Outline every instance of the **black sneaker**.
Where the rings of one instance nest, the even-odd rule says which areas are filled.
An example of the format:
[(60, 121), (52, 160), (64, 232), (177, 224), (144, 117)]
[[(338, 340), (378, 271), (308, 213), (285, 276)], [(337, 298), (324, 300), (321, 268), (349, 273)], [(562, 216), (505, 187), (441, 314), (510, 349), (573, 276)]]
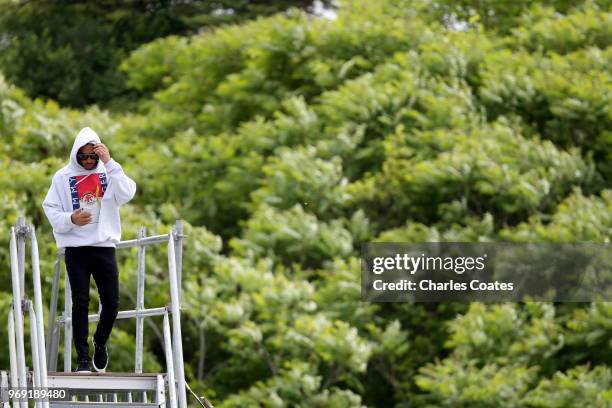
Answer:
[(92, 340), (94, 348), (93, 361), (93, 366), (97, 372), (105, 372), (106, 368), (108, 364), (108, 354), (107, 350), (106, 345), (97, 345), (93, 339)]
[(92, 365), (91, 360), (88, 356), (84, 358), (79, 358), (77, 361), (77, 368), (75, 372), (90, 373), (92, 372)]

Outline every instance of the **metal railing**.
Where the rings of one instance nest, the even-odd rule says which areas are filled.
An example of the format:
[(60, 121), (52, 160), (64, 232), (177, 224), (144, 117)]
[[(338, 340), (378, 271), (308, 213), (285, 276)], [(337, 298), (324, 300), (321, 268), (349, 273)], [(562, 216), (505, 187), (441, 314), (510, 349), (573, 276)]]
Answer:
[[(28, 372), (26, 364), (24, 341), (24, 312), (28, 312), (29, 316), (33, 371), (31, 380), (34, 389), (47, 389), (47, 368), (45, 354), (43, 316), (38, 247), (34, 228), (26, 225), (24, 218), (20, 218), (10, 232), (10, 257), (13, 301), (8, 314), (8, 322), (10, 365), (10, 378), (11, 386), (24, 390), (28, 389)], [(26, 297), (25, 288), (25, 255), (26, 241), (30, 237), (31, 251), (31, 261), (34, 296), (34, 303)], [(49, 406), (48, 400), (40, 398), (35, 400), (35, 406), (45, 408)], [(14, 406), (24, 408), (28, 407), (27, 399), (14, 400)]]
[[(65, 290), (64, 295), (64, 311), (58, 319), (57, 312), (62, 264), (63, 250), (58, 251), (54, 265), (54, 274), (48, 320), (48, 329), (46, 338), (44, 332), (38, 249), (35, 231), (33, 227), (26, 225), (25, 220), (21, 217), (15, 226), (11, 228), (10, 251), (13, 302), (8, 314), (10, 365), (10, 378), (1, 380), (10, 382), (11, 386), (27, 389), (29, 382), (25, 356), (23, 314), (28, 311), (30, 318), (30, 331), (33, 368), (31, 383), (35, 388), (47, 389), (49, 372), (56, 372), (59, 352), (60, 330), (64, 328), (64, 372), (71, 372), (72, 343), (71, 292), (66, 270), (64, 273)], [(117, 249), (138, 247), (137, 292), (135, 310), (118, 311), (117, 319), (136, 318), (136, 326), (135, 373), (142, 373), (143, 349), (143, 334), (144, 318), (151, 316), (163, 316), (163, 335), (167, 370), (168, 396), (168, 407), (187, 408), (180, 316), (183, 232), (181, 220), (177, 220), (174, 227), (168, 234), (146, 237), (144, 227), (140, 228), (137, 239), (118, 242)], [(170, 293), (170, 304), (163, 307), (145, 308), (145, 260), (146, 246), (167, 243), (168, 253), (168, 270)], [(31, 242), (34, 303), (25, 297), (25, 244), (28, 237)], [(35, 407), (49, 407), (49, 400), (35, 400)], [(27, 400), (14, 400), (14, 407), (27, 408)], [(88, 315), (89, 323), (99, 321), (99, 313)], [(172, 317), (172, 328), (170, 328), (169, 313)], [(128, 393), (129, 403), (133, 397)], [(146, 401), (146, 393), (141, 394)]]

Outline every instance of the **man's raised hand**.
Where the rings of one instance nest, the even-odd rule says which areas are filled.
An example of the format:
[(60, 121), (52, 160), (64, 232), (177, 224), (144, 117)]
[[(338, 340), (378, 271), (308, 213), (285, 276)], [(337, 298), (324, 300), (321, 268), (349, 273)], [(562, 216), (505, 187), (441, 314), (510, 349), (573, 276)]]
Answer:
[(94, 145), (94, 153), (98, 155), (101, 161), (105, 164), (111, 159), (110, 153), (108, 149), (104, 144), (100, 143)]

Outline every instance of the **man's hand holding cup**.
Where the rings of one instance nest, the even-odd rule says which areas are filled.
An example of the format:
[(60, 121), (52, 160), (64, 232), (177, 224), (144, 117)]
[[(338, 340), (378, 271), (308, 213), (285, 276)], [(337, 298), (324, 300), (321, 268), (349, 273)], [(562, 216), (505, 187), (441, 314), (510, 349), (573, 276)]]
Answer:
[(93, 218), (92, 214), (82, 208), (80, 208), (76, 210), (71, 214), (71, 219), (72, 223), (78, 226), (83, 226), (92, 222)]

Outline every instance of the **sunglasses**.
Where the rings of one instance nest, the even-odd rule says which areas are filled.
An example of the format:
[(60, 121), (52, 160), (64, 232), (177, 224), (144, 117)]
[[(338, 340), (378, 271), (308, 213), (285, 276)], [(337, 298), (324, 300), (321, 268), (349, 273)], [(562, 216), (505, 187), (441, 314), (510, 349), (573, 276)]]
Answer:
[(98, 159), (98, 155), (96, 154), (77, 154), (78, 159), (83, 160), (89, 159), (96, 160)]

